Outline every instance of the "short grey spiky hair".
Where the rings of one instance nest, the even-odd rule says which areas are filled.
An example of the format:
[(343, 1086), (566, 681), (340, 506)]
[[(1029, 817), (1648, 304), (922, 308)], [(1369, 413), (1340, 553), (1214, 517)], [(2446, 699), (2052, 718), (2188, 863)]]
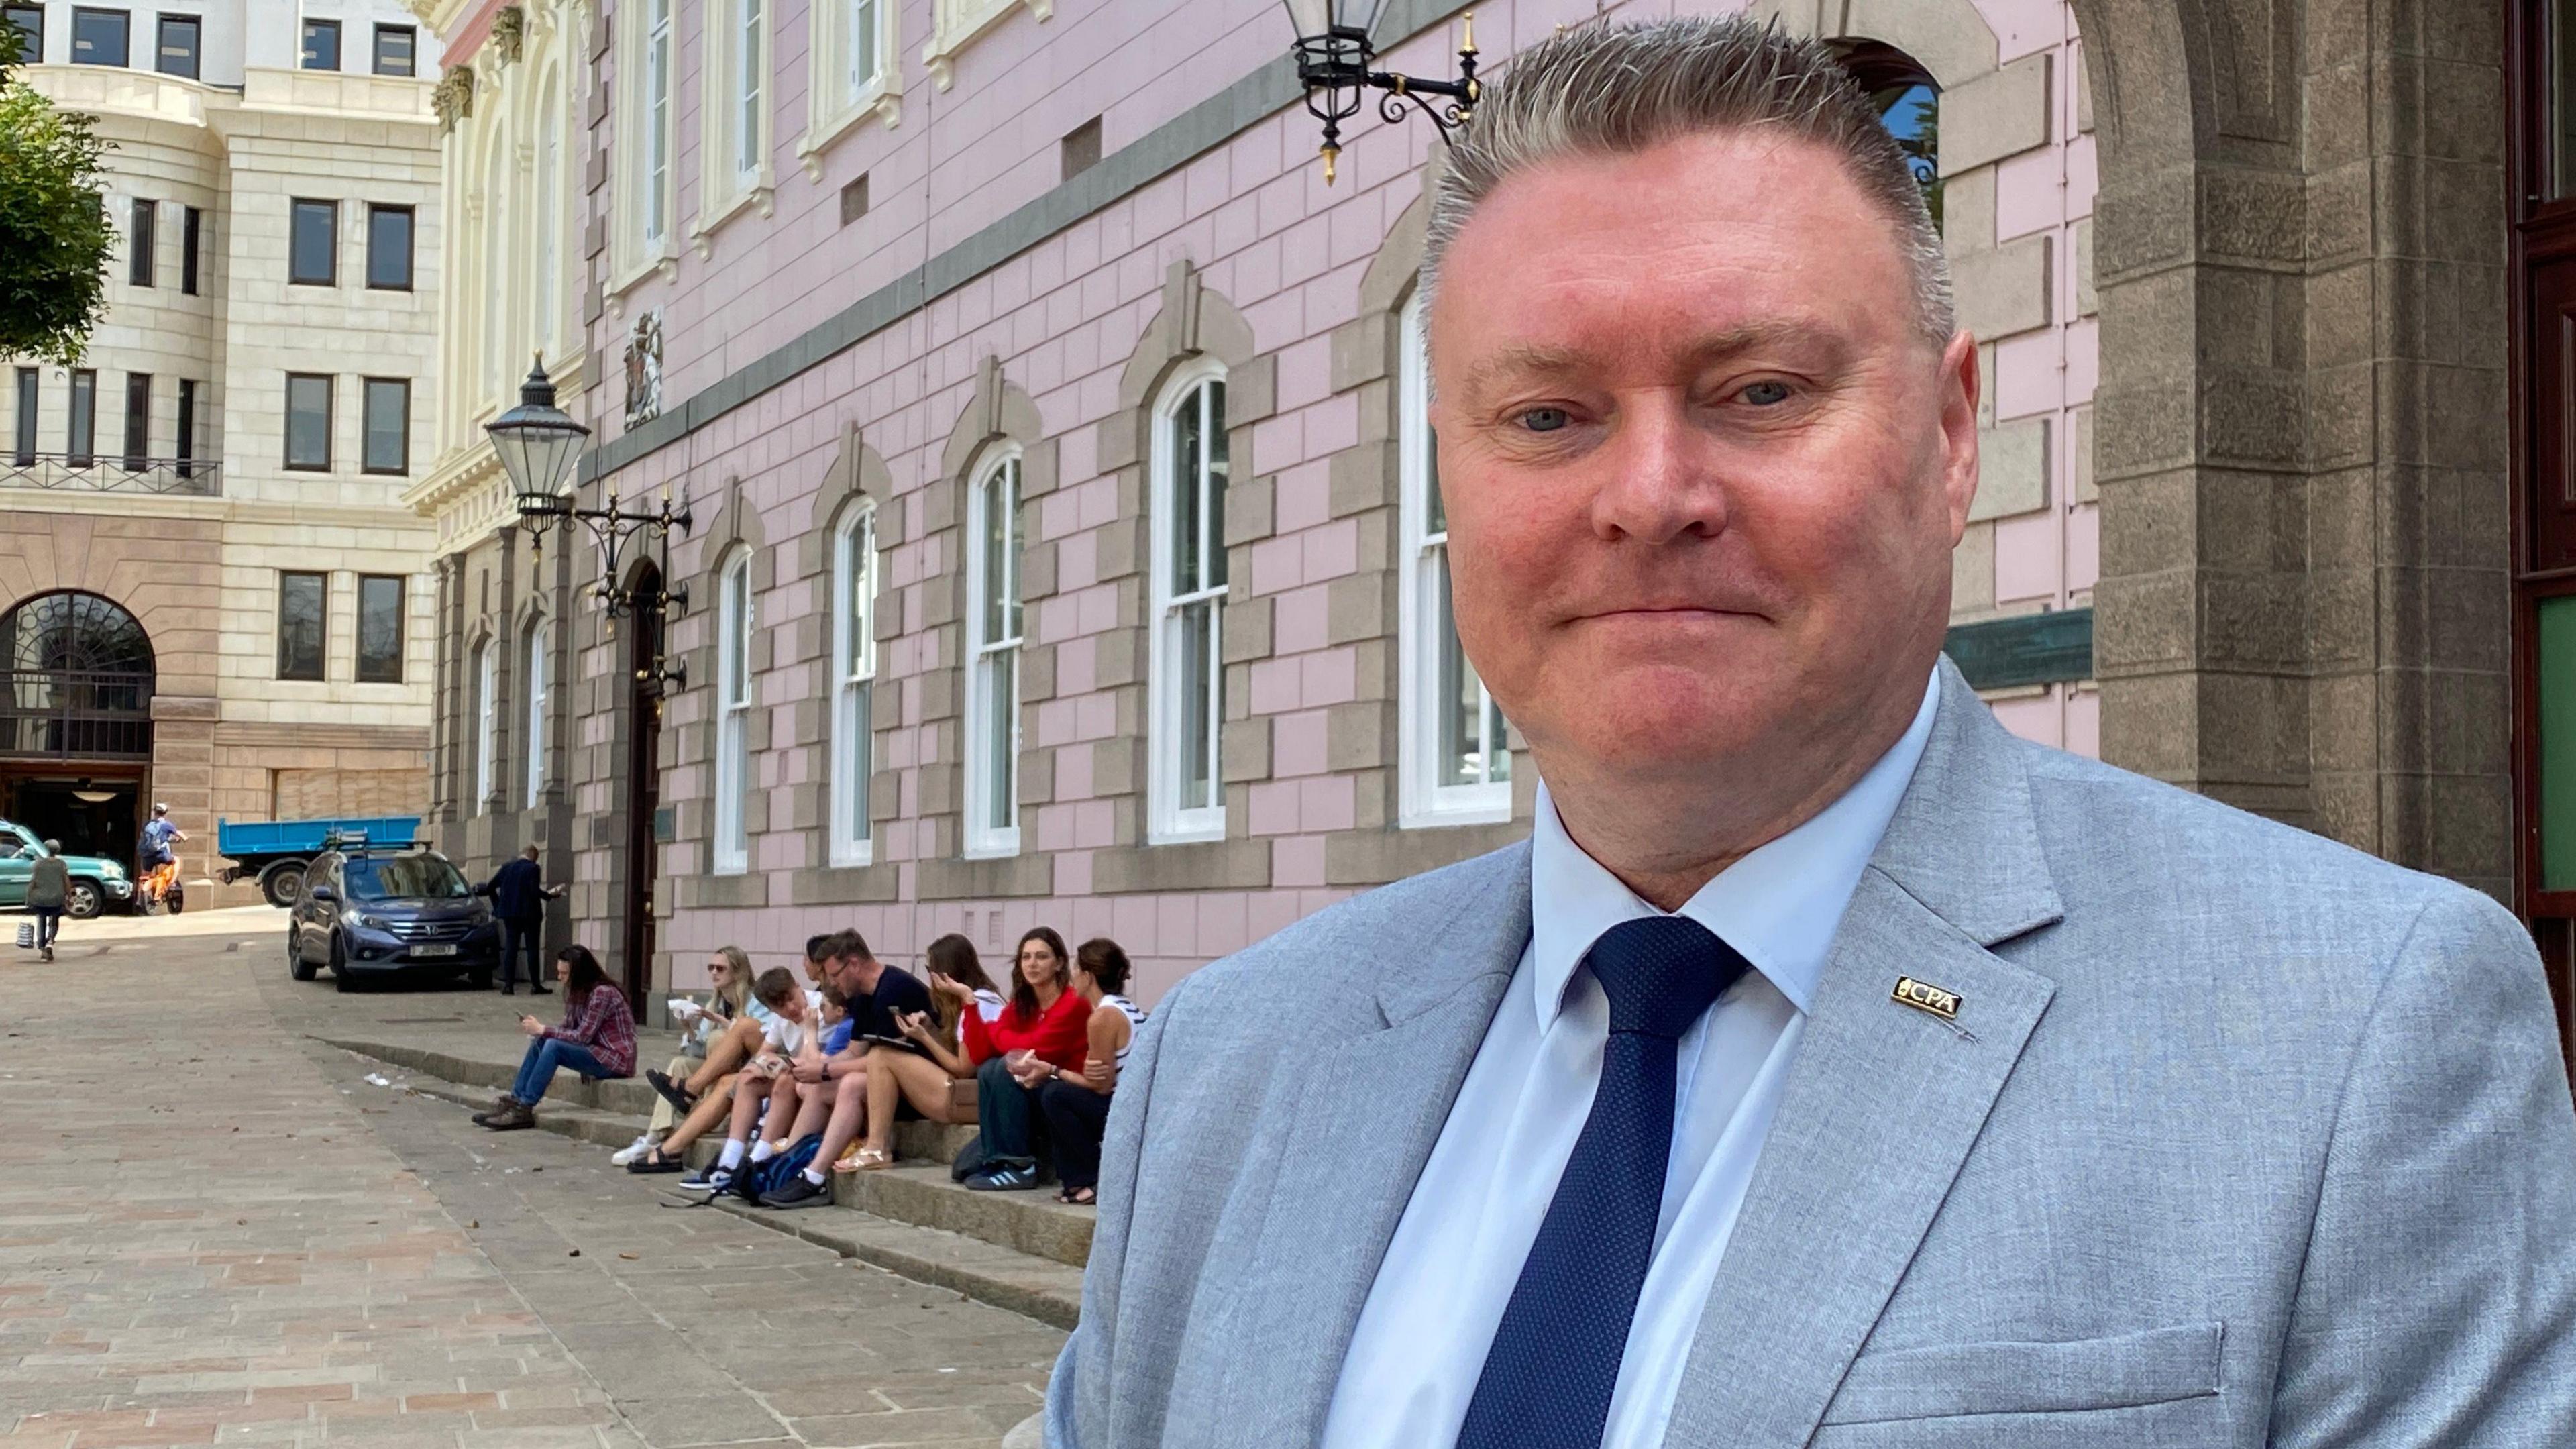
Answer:
[(1954, 326), (1950, 273), (1940, 239), (1908, 162), (1856, 81), (1829, 47), (1741, 17), (1687, 17), (1637, 24), (1582, 26), (1545, 40), (1514, 58), (1503, 78), (1484, 89), (1470, 122), (1453, 139), (1430, 206), (1421, 287), (1430, 296), (1446, 252), (1479, 204), (1512, 174), (1565, 154), (1632, 154), (1684, 135), (1758, 128), (1813, 142), (1840, 156), (1853, 180), (1890, 221), (1913, 275), (1919, 329), (1938, 346), (1947, 343)]

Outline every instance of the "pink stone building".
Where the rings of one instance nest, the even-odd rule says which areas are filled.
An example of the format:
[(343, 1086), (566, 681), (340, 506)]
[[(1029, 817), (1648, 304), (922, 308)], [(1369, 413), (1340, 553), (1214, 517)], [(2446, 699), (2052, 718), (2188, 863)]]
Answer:
[[(997, 962), (1030, 925), (1121, 940), (1149, 1003), (1189, 970), (1352, 892), (1498, 846), (1525, 833), (1536, 780), (1445, 633), (1439, 528), (1410, 306), (1435, 129), (1362, 120), (1327, 186), (1286, 59), (1287, 21), (1267, 0), (645, 0), (610, 0), (589, 30), (571, 282), (583, 313), (584, 498), (684, 497), (695, 526), (667, 550), (668, 617), (608, 619), (587, 550), (486, 527), (443, 562), (436, 818), (452, 850), (472, 858), (543, 838), (578, 879), (574, 928), (646, 984), (695, 985), (709, 949), (729, 941), (781, 963), (812, 933), (853, 924), (902, 964), (940, 933), (963, 932)], [(2098, 357), (2090, 258), (2096, 159), (2080, 38), (2063, 0), (1764, 0), (1785, 26), (1851, 41), (1878, 83), (1938, 88), (1938, 169), (1964, 324), (1986, 341), (1986, 481), (1957, 569), (1955, 652), (2014, 730), (2085, 753), (2097, 747), (2089, 606), (2098, 557), (2090, 420)], [(1460, 20), (1454, 6), (1391, 0), (1377, 30), (1395, 68), (1448, 75)], [(1590, 3), (1505, 0), (1474, 15), (1489, 74), (1534, 39), (1596, 15)]]

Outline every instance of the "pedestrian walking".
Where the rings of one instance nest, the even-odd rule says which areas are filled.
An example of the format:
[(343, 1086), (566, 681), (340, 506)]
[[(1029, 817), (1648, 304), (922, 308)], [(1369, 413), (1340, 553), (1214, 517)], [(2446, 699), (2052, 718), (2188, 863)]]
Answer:
[(47, 839), (43, 844), (44, 855), (32, 865), (25, 904), (36, 918), (36, 944), (42, 961), (51, 962), (54, 958), (53, 943), (57, 936), (68, 893), (68, 868), (61, 854), (59, 840)]
[(503, 865), (477, 893), (491, 898), (504, 930), (500, 983), (502, 995), (514, 995), (516, 964), (524, 953), (527, 977), (532, 994), (549, 994), (541, 973), (540, 957), (546, 902), (562, 893), (563, 887), (544, 885), (538, 845), (529, 844), (514, 858)]

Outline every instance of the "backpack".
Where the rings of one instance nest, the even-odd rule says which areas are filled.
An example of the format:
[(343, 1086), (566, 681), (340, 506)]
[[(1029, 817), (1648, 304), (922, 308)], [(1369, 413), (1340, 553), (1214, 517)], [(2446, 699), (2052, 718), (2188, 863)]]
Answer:
[(735, 1177), (730, 1189), (755, 1205), (768, 1194), (785, 1188), (791, 1179), (800, 1174), (814, 1161), (820, 1145), (818, 1134), (801, 1138), (777, 1154), (756, 1165), (747, 1164)]

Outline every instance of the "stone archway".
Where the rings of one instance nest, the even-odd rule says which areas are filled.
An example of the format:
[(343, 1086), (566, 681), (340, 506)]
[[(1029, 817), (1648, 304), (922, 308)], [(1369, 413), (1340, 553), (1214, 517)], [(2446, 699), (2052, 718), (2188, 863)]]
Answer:
[(103, 855), (130, 863), (154, 755), (153, 706), (157, 673), (154, 647), (147, 631), (131, 612), (102, 594), (63, 588), (27, 597), (0, 615), (0, 813), (64, 844), (75, 855)]

